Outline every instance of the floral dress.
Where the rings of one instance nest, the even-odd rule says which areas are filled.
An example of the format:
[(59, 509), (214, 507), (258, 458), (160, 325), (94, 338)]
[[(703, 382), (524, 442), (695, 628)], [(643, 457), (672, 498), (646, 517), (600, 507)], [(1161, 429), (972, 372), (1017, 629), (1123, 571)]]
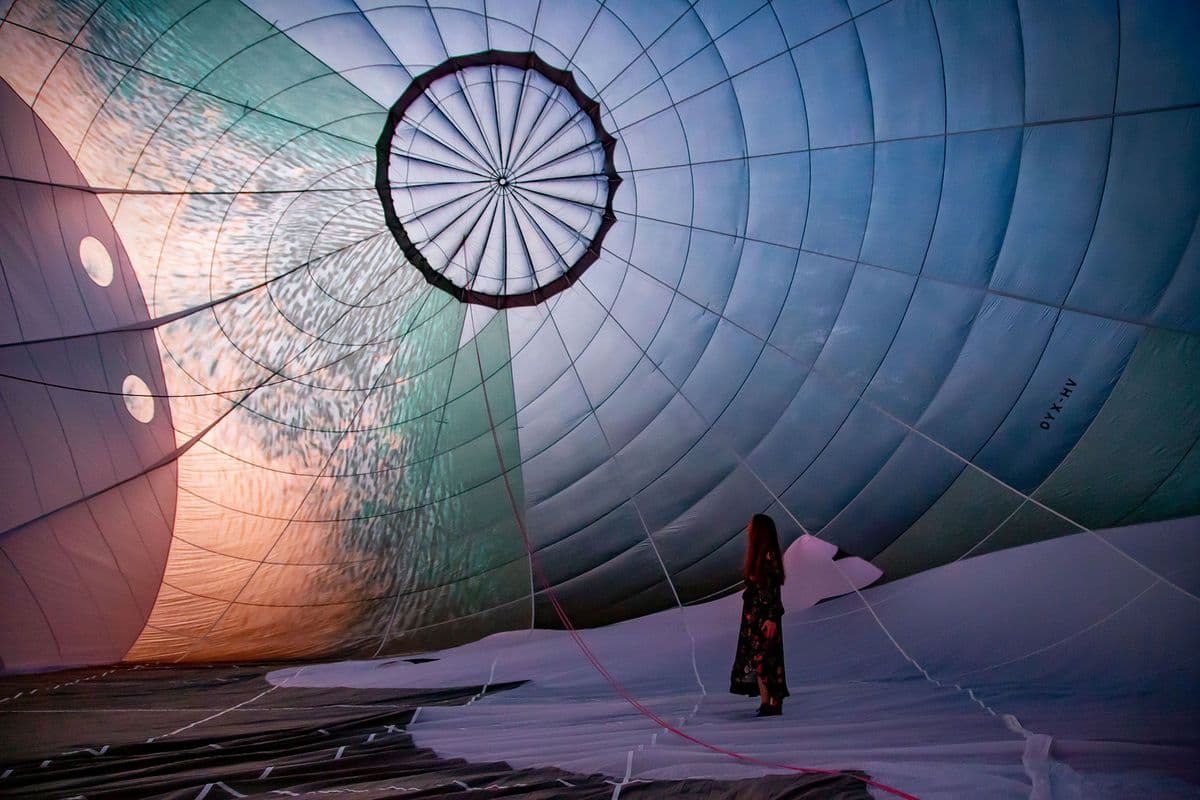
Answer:
[[(771, 698), (789, 697), (784, 666), (781, 619), (784, 612), (779, 583), (772, 581), (758, 583), (747, 581), (743, 597), (743, 609), (736, 653), (731, 673), (730, 692), (750, 696), (759, 696), (758, 677), (762, 677)], [(761, 628), (767, 619), (777, 623), (774, 638), (766, 639)]]

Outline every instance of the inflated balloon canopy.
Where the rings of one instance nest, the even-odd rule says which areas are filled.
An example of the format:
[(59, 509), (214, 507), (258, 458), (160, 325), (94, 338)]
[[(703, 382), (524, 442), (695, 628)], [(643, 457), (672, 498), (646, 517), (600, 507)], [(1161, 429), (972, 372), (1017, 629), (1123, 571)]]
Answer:
[[(1193, 797), (1200, 775), (1200, 113), (1200, 6), (1190, 0), (808, 0), (368, 0), (18, 0), (0, 3), (0, 741), (0, 794), (199, 797), (439, 791), (586, 797), (694, 792), (756, 797)], [(775, 518), (785, 547), (786, 714), (766, 721), (725, 688), (738, 629), (745, 522), (756, 512)], [(57, 675), (13, 675), (103, 664)]]
[[(746, 519), (770, 512), (788, 544), (807, 532), (877, 566), (887, 580), (1053, 537), (1200, 514), (1200, 49), (1200, 14), (1192, 3), (956, 3), (913, 0), (793, 3), (543, 2), (21, 2), (0, 23), (4, 214), (0, 218), (0, 438), (3, 442), (0, 639), (7, 671), (129, 660), (189, 661), (408, 653), (532, 626), (593, 626), (716, 597), (736, 589)], [(1109, 541), (1121, 564), (1141, 558)]]

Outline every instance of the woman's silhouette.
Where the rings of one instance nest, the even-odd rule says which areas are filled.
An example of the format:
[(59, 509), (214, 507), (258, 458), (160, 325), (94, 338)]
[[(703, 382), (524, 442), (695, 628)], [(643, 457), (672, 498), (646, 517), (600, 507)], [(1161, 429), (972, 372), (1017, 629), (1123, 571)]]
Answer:
[(781, 589), (785, 576), (776, 527), (772, 518), (764, 514), (755, 514), (747, 525), (747, 549), (743, 572), (746, 588), (743, 594), (743, 608), (736, 653), (731, 673), (730, 692), (760, 697), (759, 716), (782, 715), (782, 699), (788, 696), (782, 645), (781, 618), (784, 612), (781, 597)]

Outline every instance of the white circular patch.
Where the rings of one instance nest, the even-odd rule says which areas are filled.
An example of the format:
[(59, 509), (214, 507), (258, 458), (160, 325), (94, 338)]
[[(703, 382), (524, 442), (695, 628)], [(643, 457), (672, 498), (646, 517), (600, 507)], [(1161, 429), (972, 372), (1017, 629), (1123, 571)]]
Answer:
[(155, 397), (149, 396), (151, 392), (150, 387), (138, 376), (131, 374), (124, 379), (122, 387), (126, 407), (132, 417), (143, 423), (148, 423), (153, 419), (155, 412)]
[(111, 256), (103, 243), (95, 237), (89, 235), (82, 239), (79, 246), (79, 256), (85, 270), (90, 278), (97, 284), (101, 286), (107, 286), (111, 284), (113, 277), (113, 264)]

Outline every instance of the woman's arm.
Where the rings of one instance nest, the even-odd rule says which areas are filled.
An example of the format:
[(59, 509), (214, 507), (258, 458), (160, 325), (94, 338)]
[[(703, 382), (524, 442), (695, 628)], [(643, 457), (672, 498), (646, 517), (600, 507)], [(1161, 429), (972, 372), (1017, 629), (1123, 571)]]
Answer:
[(781, 585), (776, 583), (771, 586), (770, 595), (771, 599), (770, 603), (768, 617), (776, 620), (780, 620), (785, 611), (782, 601), (781, 594)]
[(770, 619), (778, 622), (784, 613), (784, 608), (782, 602), (780, 585), (772, 583), (755, 584), (751, 601), (753, 610), (757, 618), (764, 620)]
[(763, 622), (762, 628), (764, 636), (768, 639), (773, 639), (776, 635), (784, 610), (781, 597), (781, 588), (777, 583), (764, 588), (761, 594), (764, 600), (764, 606), (762, 610)]

